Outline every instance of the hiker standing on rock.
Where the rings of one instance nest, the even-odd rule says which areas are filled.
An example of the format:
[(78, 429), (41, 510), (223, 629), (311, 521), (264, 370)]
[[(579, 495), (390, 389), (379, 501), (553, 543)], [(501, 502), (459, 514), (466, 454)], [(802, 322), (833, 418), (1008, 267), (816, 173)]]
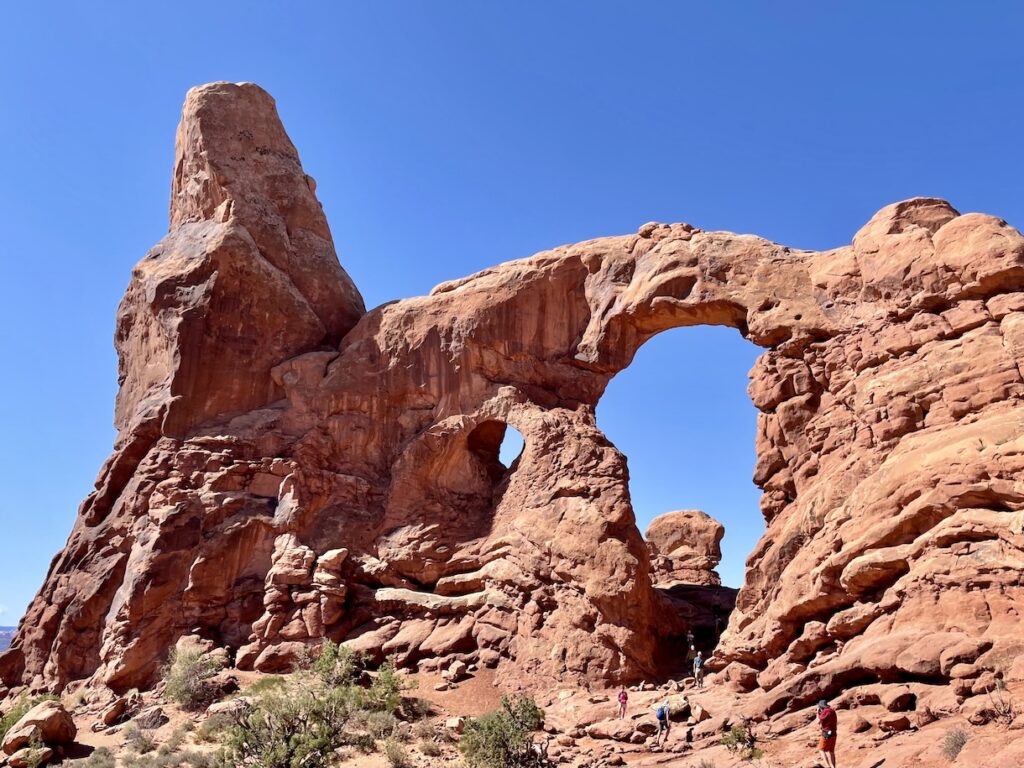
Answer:
[(703, 688), (704, 678), (704, 660), (702, 652), (698, 651), (696, 656), (693, 661), (693, 672), (695, 680), (695, 684), (697, 688)]
[(617, 698), (619, 706), (619, 711), (618, 715), (620, 719), (625, 718), (626, 714), (628, 699), (628, 694), (626, 688), (622, 687), (618, 693)]
[(821, 737), (819, 743), (819, 751), (825, 768), (836, 768), (835, 750), (837, 737), (837, 714), (827, 701), (823, 699), (817, 704), (817, 718), (821, 731)]

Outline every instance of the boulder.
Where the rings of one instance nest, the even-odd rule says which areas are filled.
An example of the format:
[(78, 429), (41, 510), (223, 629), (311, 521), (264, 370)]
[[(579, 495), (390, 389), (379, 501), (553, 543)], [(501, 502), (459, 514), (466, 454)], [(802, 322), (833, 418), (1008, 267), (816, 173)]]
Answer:
[(882, 732), (888, 732), (892, 733), (905, 731), (910, 729), (912, 724), (910, 719), (907, 715), (900, 713), (887, 713), (882, 715), (877, 719), (876, 724)]
[(715, 569), (722, 558), (720, 544), (725, 532), (724, 526), (702, 511), (696, 510), (680, 510), (656, 516), (649, 525), (645, 534), (645, 538), (655, 569), (655, 579), (664, 582), (679, 581), (691, 584), (717, 585), (721, 582)]
[(27, 747), (20, 749), (10, 756), (7, 761), (7, 765), (11, 768), (35, 768), (39, 766), (48, 764), (55, 754), (54, 750), (46, 746), (33, 748)]
[(903, 712), (914, 708), (917, 697), (909, 688), (903, 687), (894, 687), (886, 690), (880, 698), (881, 703), (888, 712)]
[(73, 743), (78, 730), (71, 715), (59, 701), (45, 701), (32, 708), (9, 729), (2, 742), (2, 751), (8, 755), (12, 755), (36, 741), (49, 747)]

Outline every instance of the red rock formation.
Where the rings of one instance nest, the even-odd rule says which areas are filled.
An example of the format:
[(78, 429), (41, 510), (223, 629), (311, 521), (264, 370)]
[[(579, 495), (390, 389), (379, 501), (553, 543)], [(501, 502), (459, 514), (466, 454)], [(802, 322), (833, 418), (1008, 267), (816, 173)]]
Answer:
[(655, 518), (648, 527), (645, 536), (652, 564), (654, 582), (681, 582), (694, 585), (717, 586), (721, 584), (720, 578), (715, 570), (722, 557), (720, 545), (725, 533), (724, 526), (700, 510), (682, 510), (663, 514)]
[[(254, 87), (218, 84), (191, 91), (182, 119), (169, 236), (137, 269), (119, 314), (119, 442), (0, 668), (4, 683), (56, 688), (88, 676), (121, 690), (150, 683), (165, 652), (192, 630), (237, 652), (237, 664), (269, 670), (288, 664), (302, 645), (326, 635), (409, 664), (454, 656), (497, 666), (505, 681), (566, 679), (617, 680), (656, 674), (658, 632), (671, 631), (630, 506), (625, 460), (598, 429), (593, 410), (606, 385), (646, 340), (670, 327), (727, 324), (767, 350), (752, 373), (751, 397), (760, 410), (755, 480), (762, 488), (766, 534), (749, 560), (747, 578), (718, 655), (736, 680), (758, 680), (761, 707), (772, 712), (865, 679), (941, 681), (1003, 667), (1019, 651), (1024, 489), (1020, 482), (1024, 330), (1024, 238), (1002, 220), (977, 214), (960, 215), (942, 200), (914, 199), (884, 209), (844, 248), (821, 253), (794, 250), (751, 236), (703, 232), (685, 224), (647, 224), (638, 233), (558, 248), (437, 287), (430, 295), (386, 305), (362, 316), (358, 296), (333, 260), (326, 224), (265, 94)], [(497, 452), (507, 424), (524, 434), (525, 451), (511, 468), (502, 467)]]

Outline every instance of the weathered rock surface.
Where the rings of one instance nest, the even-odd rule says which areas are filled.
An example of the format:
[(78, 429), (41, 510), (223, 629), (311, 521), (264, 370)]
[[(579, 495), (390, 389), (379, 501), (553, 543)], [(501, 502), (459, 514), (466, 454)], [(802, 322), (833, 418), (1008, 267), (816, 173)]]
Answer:
[(715, 570), (722, 557), (720, 545), (725, 532), (724, 526), (700, 510), (681, 510), (661, 515), (653, 519), (646, 532), (645, 537), (651, 557), (653, 578), (657, 582), (678, 582), (709, 586), (721, 585), (720, 578)]
[[(672, 327), (727, 324), (766, 350), (751, 374), (750, 395), (759, 410), (756, 477), (766, 524), (715, 661), (733, 666), (736, 685), (758, 681), (752, 709), (777, 713), (862, 681), (944, 683), (965, 670), (1005, 670), (1024, 645), (1018, 615), (1024, 595), (1024, 428), (1024, 237), (997, 217), (959, 213), (942, 200), (913, 199), (882, 209), (846, 247), (820, 253), (795, 250), (751, 236), (701, 231), (685, 224), (647, 224), (636, 234), (561, 247), (439, 286), (429, 295), (388, 304), (367, 313), (334, 258), (320, 208), (265, 94), (255, 87), (218, 84), (190, 92), (179, 135), (169, 235), (137, 268), (119, 313), (117, 340), (121, 370), (116, 447), (0, 668), (3, 683), (53, 689), (89, 676), (118, 690), (147, 685), (176, 639), (192, 630), (235, 653), (240, 667), (285, 668), (305, 645), (325, 635), (410, 665), (435, 656), (496, 665), (503, 682), (655, 679), (661, 663), (656, 651), (687, 628), (670, 617), (673, 601), (653, 586), (650, 554), (637, 530), (629, 498), (627, 463), (595, 423), (595, 406), (608, 382), (649, 338)], [(523, 433), (526, 448), (513, 466), (503, 467), (497, 456), (507, 424)]]
[(5, 736), (2, 745), (2, 751), (7, 755), (13, 755), (23, 749), (37, 743), (50, 746), (67, 744), (73, 741), (78, 731), (72, 717), (59, 701), (45, 701), (32, 708), (12, 726)]

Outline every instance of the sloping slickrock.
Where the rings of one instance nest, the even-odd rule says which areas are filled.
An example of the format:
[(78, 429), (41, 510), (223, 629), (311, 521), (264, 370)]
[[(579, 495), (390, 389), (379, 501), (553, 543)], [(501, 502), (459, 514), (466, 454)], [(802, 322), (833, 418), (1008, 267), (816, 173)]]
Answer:
[[(705, 324), (729, 325), (766, 350), (751, 373), (750, 396), (759, 410), (756, 471), (767, 531), (755, 550), (716, 660), (757, 677), (762, 712), (796, 707), (861, 680), (942, 683), (961, 665), (1001, 669), (1022, 649), (1019, 626), (1024, 560), (1024, 410), (1024, 237), (997, 217), (959, 213), (942, 200), (914, 199), (883, 208), (846, 247), (820, 253), (795, 250), (752, 236), (651, 223), (632, 234), (561, 247), (439, 286), (429, 295), (385, 305), (367, 313), (322, 244), (330, 241), (310, 186), (291, 163), (269, 159), (251, 177), (236, 170), (295, 150), (259, 137), (284, 136), (276, 121), (245, 138), (255, 105), (271, 103), (251, 86), (214, 85), (191, 92), (180, 129), (170, 235), (138, 268), (119, 313), (119, 442), (0, 669), (4, 683), (56, 688), (86, 676), (121, 690), (150, 683), (168, 648), (191, 630), (237, 652), (238, 665), (277, 669), (305, 645), (328, 635), (378, 654), (394, 639), (412, 663), (412, 637), (459, 626), (459, 657), (489, 659), (504, 682), (653, 679), (658, 673), (656, 651), (678, 627), (664, 616), (670, 603), (652, 586), (650, 555), (635, 526), (625, 459), (599, 430), (594, 409), (607, 384), (647, 339), (669, 328)], [(499, 449), (507, 424), (523, 433), (526, 448), (511, 468), (500, 464)]]

